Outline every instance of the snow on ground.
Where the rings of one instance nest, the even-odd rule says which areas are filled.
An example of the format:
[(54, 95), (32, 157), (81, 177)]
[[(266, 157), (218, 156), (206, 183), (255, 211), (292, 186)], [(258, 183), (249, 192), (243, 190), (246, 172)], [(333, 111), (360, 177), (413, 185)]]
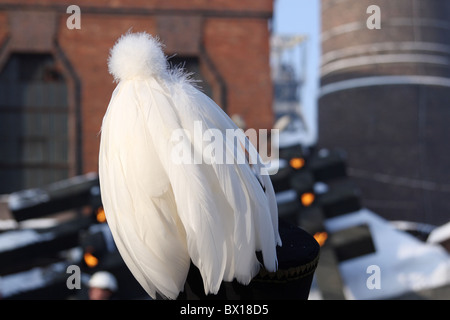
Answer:
[(450, 222), (447, 223), (434, 229), (430, 234), (427, 240), (428, 243), (435, 243), (433, 244), (440, 243), (446, 241), (450, 238)]
[[(339, 266), (342, 278), (345, 285), (344, 292), (347, 299), (384, 299), (397, 296), (409, 292), (438, 287), (450, 284), (450, 256), (440, 245), (423, 242), (405, 232), (397, 230), (386, 220), (366, 208), (356, 212), (329, 219), (325, 223), (327, 230), (332, 232), (358, 225), (367, 224), (370, 229), (376, 250), (374, 253), (341, 262)], [(380, 273), (380, 288), (369, 289), (367, 282), (373, 273), (369, 266), (378, 266)]]
[(65, 262), (59, 262), (50, 265), (46, 267), (36, 267), (26, 271), (21, 272), (14, 274), (7, 275), (0, 278), (0, 297), (8, 297), (18, 293), (32, 290), (43, 287), (47, 285), (54, 279), (55, 275), (60, 274), (65, 272), (67, 265)]
[(4, 233), (0, 235), (0, 252), (12, 250), (34, 243), (44, 241), (52, 240), (55, 236), (51, 233), (43, 233), (41, 234), (34, 230), (28, 229), (26, 230), (19, 230), (11, 231)]

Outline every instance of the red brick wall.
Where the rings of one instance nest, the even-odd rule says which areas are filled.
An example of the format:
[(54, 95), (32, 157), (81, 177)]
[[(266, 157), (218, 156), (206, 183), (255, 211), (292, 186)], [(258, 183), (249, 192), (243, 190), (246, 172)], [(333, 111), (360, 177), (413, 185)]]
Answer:
[(235, 20), (231, 19), (208, 19), (205, 25), (204, 43), (209, 55), (214, 61), (219, 71), (223, 75), (228, 87), (228, 114), (240, 113), (244, 118), (248, 127), (259, 128), (270, 128), (272, 124), (272, 95), (269, 62), (269, 45), (268, 40), (269, 34), (266, 21), (258, 19)]
[(82, 16), (82, 26), (80, 30), (70, 30), (65, 27), (66, 20), (61, 18), (58, 37), (60, 45), (81, 81), (81, 88), (82, 146), (83, 172), (97, 171), (98, 152), (100, 137), (98, 133), (100, 129), (102, 119), (115, 86), (112, 76), (108, 73), (107, 62), (109, 50), (114, 44), (120, 34), (125, 33), (132, 24), (136, 31), (145, 30), (149, 32), (154, 32), (154, 23), (150, 20), (143, 17), (129, 17), (118, 19), (109, 16), (86, 14)]
[(6, 39), (9, 30), (8, 23), (8, 18), (6, 12), (1, 12), (0, 10), (0, 45), (4, 43)]
[[(272, 89), (269, 64), (269, 41), (268, 20), (272, 14), (273, 0), (223, 0), (105, 1), (89, 1), (81, 0), (76, 3), (81, 8), (81, 29), (67, 30), (66, 20), (69, 16), (65, 10), (73, 1), (0, 1), (0, 68), (7, 58), (10, 50), (5, 40), (9, 34), (8, 15), (13, 11), (21, 10), (54, 12), (57, 16), (55, 35), (60, 51), (52, 49), (55, 54), (64, 56), (66, 60), (79, 80), (80, 88), (79, 92), (71, 91), (69, 96), (73, 98), (78, 94), (81, 119), (81, 167), (83, 172), (96, 171), (97, 167), (99, 140), (98, 134), (103, 116), (115, 85), (107, 69), (107, 59), (109, 51), (119, 36), (132, 27), (134, 32), (145, 31), (154, 34), (163, 33), (168, 41), (170, 54), (185, 49), (179, 41), (171, 41), (171, 36), (180, 38), (186, 35), (172, 35), (166, 30), (158, 29), (166, 17), (171, 17), (175, 21), (180, 17), (196, 17), (196, 28), (200, 27), (200, 35), (191, 32), (192, 41), (198, 42), (198, 46), (192, 46), (193, 54), (198, 54), (201, 68), (213, 90), (213, 98), (219, 103), (226, 101), (226, 109), (229, 114), (240, 113), (246, 120), (248, 127), (261, 128), (271, 128), (273, 119), (272, 110)], [(226, 90), (221, 92), (215, 71), (224, 83)], [(206, 54), (209, 59), (208, 64), (202, 59)], [(80, 161), (74, 155), (71, 161)], [(226, 95), (225, 99), (220, 99), (222, 93)], [(72, 129), (77, 126), (73, 122)]]
[(67, 0), (1, 0), (0, 5), (8, 4), (17, 5), (27, 5), (46, 8), (49, 7), (66, 7), (70, 5), (75, 4), (81, 7), (113, 8), (126, 9), (130, 8), (168, 10), (184, 10), (188, 11), (197, 10), (225, 10), (248, 11), (259, 11), (272, 12), (273, 0), (185, 0), (100, 0), (93, 1), (85, 0), (76, 0), (78, 1)]

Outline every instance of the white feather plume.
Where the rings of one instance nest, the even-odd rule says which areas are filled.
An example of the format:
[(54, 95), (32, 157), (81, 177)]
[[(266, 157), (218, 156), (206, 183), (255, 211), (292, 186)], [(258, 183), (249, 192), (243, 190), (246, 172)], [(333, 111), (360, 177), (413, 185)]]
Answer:
[(140, 33), (128, 33), (124, 35), (119, 39), (111, 50), (108, 65), (109, 71), (114, 77), (117, 82), (121, 80), (134, 80), (145, 79), (150, 77), (163, 75), (166, 71), (167, 67), (167, 61), (162, 49), (162, 45), (158, 39), (153, 37), (147, 33), (144, 32)]
[[(255, 175), (262, 164), (258, 163), (254, 165), (222, 162), (180, 163), (173, 161), (172, 154), (177, 145), (171, 138), (174, 131), (183, 130), (188, 148), (200, 153), (208, 142), (195, 140), (195, 123), (201, 123), (201, 136), (212, 129), (225, 133), (227, 129), (238, 129), (231, 119), (209, 98), (192, 85), (183, 73), (169, 69), (160, 42), (146, 33), (128, 33), (120, 38), (111, 51), (108, 68), (119, 83), (114, 91), (102, 124), (99, 164), (100, 187), (107, 220), (118, 248), (129, 269), (147, 292), (154, 298), (156, 292), (174, 300), (183, 289), (191, 261), (199, 268), (206, 293), (218, 293), (221, 282), (235, 279), (247, 285), (261, 268), (255, 252), (261, 250), (265, 268), (272, 272), (277, 269), (276, 244), (281, 245), (278, 229), (278, 216), (274, 193), (269, 177)], [(245, 156), (243, 148), (236, 148), (228, 141), (224, 140), (223, 149), (234, 158)], [(242, 134), (237, 140), (251, 154), (257, 153)]]

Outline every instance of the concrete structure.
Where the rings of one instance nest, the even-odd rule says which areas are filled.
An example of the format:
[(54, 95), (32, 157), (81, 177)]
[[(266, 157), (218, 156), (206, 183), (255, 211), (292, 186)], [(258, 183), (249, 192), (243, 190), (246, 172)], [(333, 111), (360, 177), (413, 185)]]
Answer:
[[(349, 173), (362, 189), (364, 204), (386, 218), (393, 220), (401, 219), (441, 224), (450, 220), (450, 150), (448, 142), (450, 135), (450, 22), (450, 1), (439, 0), (322, 0), (322, 47), (321, 88), (319, 102), (319, 145), (325, 147), (343, 147), (348, 153)], [(380, 9), (380, 29), (371, 29), (375, 12), (366, 10), (373, 4)]]

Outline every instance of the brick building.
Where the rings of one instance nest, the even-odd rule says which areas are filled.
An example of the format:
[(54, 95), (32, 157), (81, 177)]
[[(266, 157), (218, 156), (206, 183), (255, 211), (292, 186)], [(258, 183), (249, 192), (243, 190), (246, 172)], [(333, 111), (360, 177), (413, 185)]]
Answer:
[[(322, 0), (322, 48), (321, 89), (319, 103), (319, 145), (327, 147), (341, 147), (348, 152), (349, 171), (362, 191), (364, 204), (378, 213), (390, 219), (401, 219), (440, 224), (450, 220), (450, 204), (448, 200), (450, 189), (450, 149), (447, 144), (450, 137), (450, 41), (449, 32), (450, 0)], [(367, 27), (367, 21), (371, 15), (366, 11), (373, 4), (380, 8), (381, 29), (371, 29)]]
[(0, 194), (35, 186), (78, 174), (97, 170), (100, 124), (115, 85), (107, 69), (107, 56), (116, 39), (131, 28), (134, 32), (145, 31), (159, 36), (166, 46), (166, 55), (178, 54), (171, 61), (175, 63), (185, 61), (188, 68), (197, 72), (203, 83), (204, 90), (229, 114), (240, 114), (250, 128), (268, 128), (272, 127), (272, 88), (269, 63), (269, 21), (273, 12), (273, 0), (206, 0), (92, 1), (80, 0), (75, 3), (81, 10), (80, 29), (68, 29), (67, 20), (73, 12), (65, 12), (72, 1), (8, 1), (0, 0)]

